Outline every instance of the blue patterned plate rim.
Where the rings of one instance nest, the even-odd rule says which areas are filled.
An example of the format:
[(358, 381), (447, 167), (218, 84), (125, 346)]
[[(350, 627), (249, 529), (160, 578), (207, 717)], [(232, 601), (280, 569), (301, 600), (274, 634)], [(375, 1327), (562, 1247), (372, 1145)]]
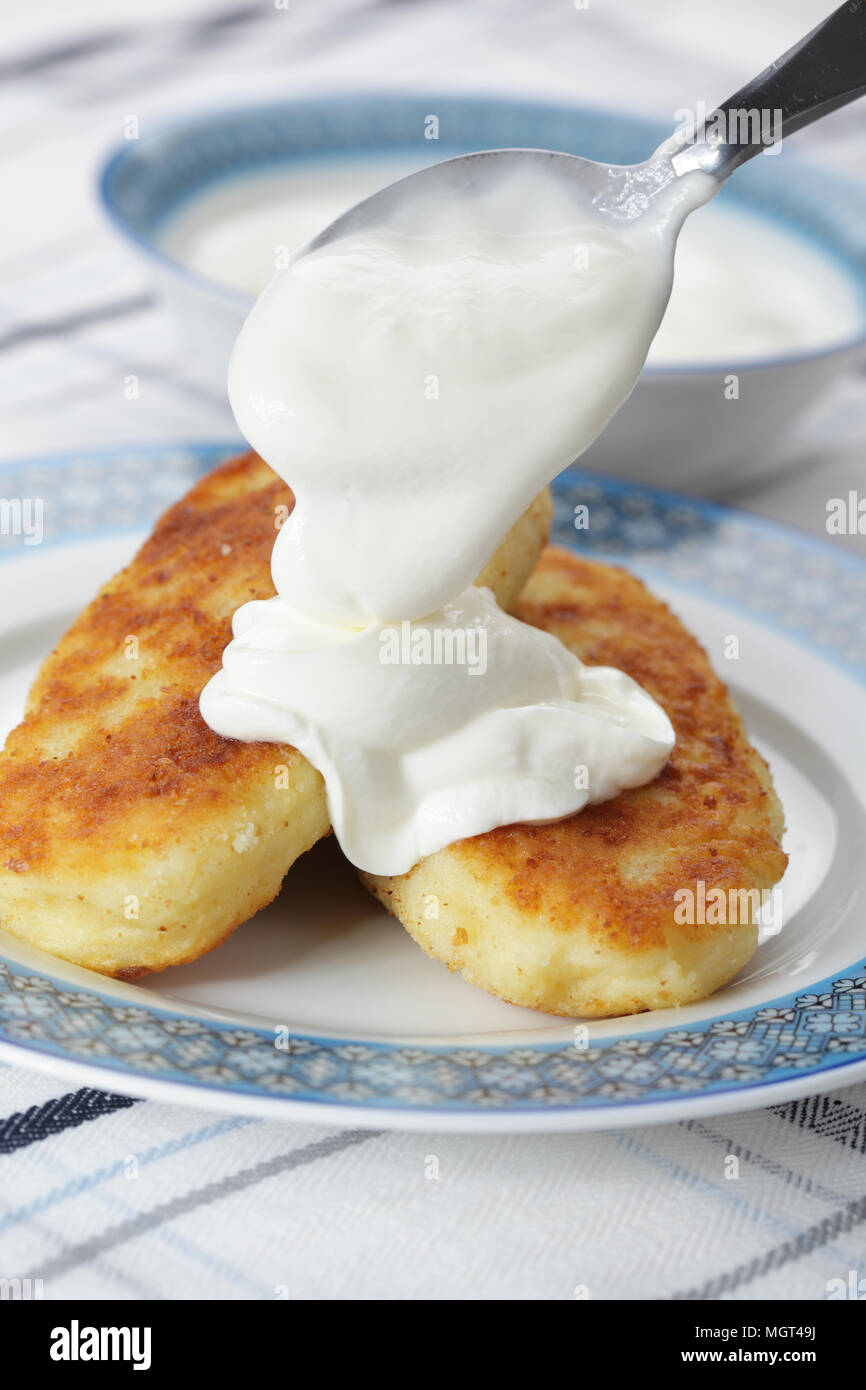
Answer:
[[(754, 529), (817, 551), (827, 559), (866, 574), (866, 560), (847, 550), (835, 549), (829, 541), (788, 523), (782, 523), (739, 506), (671, 489), (659, 484), (649, 484), (581, 468), (575, 464), (563, 472), (552, 484), (555, 490), (568, 480), (590, 483), (611, 494), (647, 497), (662, 506), (682, 508), (719, 522), (732, 520)], [(249, 449), (239, 434), (236, 438), (219, 440), (188, 438), (156, 443), (137, 443), (121, 446), (102, 446), (92, 449), (77, 448), (39, 456), (24, 455), (0, 460), (0, 477), (7, 472), (20, 473), (24, 482), (30, 469), (37, 474), (43, 470), (69, 469), (78, 464), (127, 458), (160, 458), (184, 455), (200, 459), (199, 473)], [(133, 529), (140, 529), (145, 522), (140, 519)], [(96, 534), (104, 536), (109, 533), (101, 528)], [(67, 543), (67, 538), (58, 538), (57, 543)]]
[[(765, 1094), (807, 1089), (812, 1081), (841, 1086), (866, 1069), (866, 960), (859, 958), (843, 972), (757, 1006), (722, 1012), (679, 1029), (668, 1025), (638, 1035), (591, 1040), (587, 1046), (536, 1041), (462, 1045), (291, 1035), (277, 1048), (272, 1030), (210, 1018), (102, 993), (9, 960), (0, 960), (0, 1046), (8, 1060), (55, 1059), (91, 1070), (131, 1091), (165, 1081), (179, 1094), (255, 1098), (333, 1117), (344, 1110), (371, 1120), (375, 1112), (435, 1122), (459, 1115), (560, 1117), (580, 1113), (617, 1124), (644, 1107), (649, 1119), (667, 1105), (704, 1099), (701, 1108), (766, 1103)], [(589, 545), (583, 532), (581, 553), (622, 560), (677, 581), (676, 551), (699, 543), (702, 557), (733, 542), (726, 529), (741, 527), (796, 555), (816, 557), (827, 580), (855, 577), (856, 600), (846, 620), (858, 642), (866, 608), (866, 564), (856, 556), (759, 516), (666, 490), (570, 469), (556, 481), (558, 543), (573, 541), (572, 506), (576, 497), (611, 513)], [(187, 443), (89, 451), (0, 464), (0, 475), (35, 476), (48, 469), (74, 486), (76, 465), (102, 465), (107, 489), (122, 458), (183, 460), (189, 480), (238, 450), (236, 443)], [(816, 651), (866, 685), (866, 666), (847, 658), (844, 632), (832, 631), (833, 642)], [(762, 624), (770, 619), (749, 578), (740, 606)], [(701, 591), (730, 604), (732, 594), (713, 590), (709, 564)], [(784, 624), (778, 629), (816, 650), (807, 626), (797, 633)], [(149, 518), (136, 504), (136, 527), (101, 530), (102, 537), (141, 527)]]
[[(553, 486), (559, 505), (551, 540), (570, 547), (575, 539), (564, 503), (565, 488), (579, 488), (582, 501), (592, 489), (604, 497), (641, 500), (654, 505), (672, 525), (678, 516), (690, 520), (703, 546), (708, 526), (714, 532), (731, 524), (794, 551), (811, 553), (817, 562), (843, 576), (847, 572), (863, 589), (863, 608), (866, 613), (866, 560), (845, 549), (833, 547), (829, 540), (738, 507), (653, 485), (580, 469), (576, 465), (562, 473)], [(244, 450), (246, 446), (240, 436), (233, 440), (188, 440), (61, 452), (57, 454), (0, 461), (0, 475), (15, 473), (18, 492), (35, 491), (30, 482), (41, 482), (40, 473), (127, 459), (179, 457), (197, 461), (199, 466), (183, 475), (191, 481), (203, 471)], [(725, 592), (722, 600), (813, 651), (859, 681), (866, 682), (866, 654), (858, 628), (853, 624), (853, 643), (846, 648), (833, 643), (824, 623), (799, 628), (796, 613), (786, 610), (775, 615), (754, 605), (755, 583), (751, 583), (740, 602)], [(649, 553), (641, 543), (623, 535), (598, 539), (597, 531), (581, 535), (582, 552), (615, 562), (627, 562), (644, 574), (671, 575), (665, 545)], [(142, 529), (142, 516), (135, 510), (127, 524), (48, 537), (42, 546), (111, 535), (122, 535)], [(689, 589), (716, 599), (721, 595), (698, 577), (689, 577)], [(0, 538), (0, 564), (17, 556), (15, 551)], [(105, 468), (106, 484), (110, 484), (114, 470)], [(160, 506), (168, 506), (173, 496), (160, 497)]]

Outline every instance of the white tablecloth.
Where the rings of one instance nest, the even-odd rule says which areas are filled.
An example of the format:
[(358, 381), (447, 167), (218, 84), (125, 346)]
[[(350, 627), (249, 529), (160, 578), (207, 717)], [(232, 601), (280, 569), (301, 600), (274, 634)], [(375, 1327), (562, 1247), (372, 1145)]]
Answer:
[[(46, 1297), (190, 1298), (575, 1298), (770, 1298), (822, 1299), (850, 1271), (866, 1272), (866, 1086), (744, 1116), (599, 1135), (495, 1138), (345, 1132), (233, 1119), (69, 1088), (24, 1070), (0, 1067), (0, 1276), (42, 1278)], [(825, 14), (826, 0), (662, 0), (531, 0), (420, 0), (416, 3), (290, 0), (284, 9), (260, 0), (150, 0), (109, 7), (100, 0), (4, 0), (0, 54), (0, 458), (177, 438), (224, 439), (234, 432), (225, 402), (188, 380), (170, 326), (126, 250), (102, 221), (93, 193), (93, 171), (131, 113), (146, 124), (183, 109), (348, 86), (476, 90), (588, 100), (659, 117), (725, 96)], [(866, 418), (858, 392), (848, 387), (817, 431), (800, 442), (799, 473), (734, 500), (823, 534), (826, 499), (862, 485)], [(840, 112), (798, 138), (812, 153), (866, 178), (863, 108)], [(143, 383), (139, 401), (125, 400), (124, 377), (132, 371)]]

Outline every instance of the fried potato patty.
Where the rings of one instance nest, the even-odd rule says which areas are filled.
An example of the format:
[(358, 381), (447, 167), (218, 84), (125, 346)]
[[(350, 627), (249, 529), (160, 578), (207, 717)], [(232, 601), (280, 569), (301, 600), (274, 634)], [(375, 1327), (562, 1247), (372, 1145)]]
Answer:
[[(453, 844), (399, 877), (361, 877), (426, 952), (468, 980), (507, 1001), (567, 1017), (620, 1015), (688, 1003), (705, 997), (730, 980), (755, 952), (757, 931), (740, 890), (769, 889), (782, 875), (788, 858), (780, 847), (784, 817), (764, 760), (750, 744), (738, 714), (702, 648), (667, 607), (628, 572), (546, 549), (515, 610), (520, 618), (557, 636), (586, 663), (619, 667), (641, 684), (668, 711), (678, 739), (667, 767), (654, 782), (550, 825), (511, 825)], [(725, 910), (726, 924), (678, 924), (687, 906), (678, 889), (700, 894), (699, 882), (725, 891)]]
[[(214, 734), (199, 716), (198, 694), (220, 665), (237, 606), (273, 594), (269, 563), (278, 521), (294, 503), (290, 489), (252, 452), (233, 460), (206, 477), (164, 515), (132, 563), (105, 586), (48, 657), (32, 688), (24, 721), (10, 734), (0, 760), (0, 927), (30, 943), (83, 966), (126, 979), (194, 959), (216, 946), (274, 897), (292, 863), (330, 829), (323, 779), (291, 746), (231, 741)], [(546, 539), (552, 507), (545, 491), (518, 521), (481, 576), (506, 607), (517, 597)]]

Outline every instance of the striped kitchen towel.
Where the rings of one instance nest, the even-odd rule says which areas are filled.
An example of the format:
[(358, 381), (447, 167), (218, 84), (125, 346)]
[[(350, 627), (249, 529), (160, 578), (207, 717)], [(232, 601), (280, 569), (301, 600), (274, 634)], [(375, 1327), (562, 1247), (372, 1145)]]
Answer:
[(866, 1085), (757, 1112), (671, 1125), (587, 1135), (462, 1136), (291, 1126), (178, 1108), (83, 1089), (71, 1091), (46, 1076), (0, 1067), (0, 1277), (32, 1295), (50, 1299), (374, 1299), (827, 1300), (866, 1294)]

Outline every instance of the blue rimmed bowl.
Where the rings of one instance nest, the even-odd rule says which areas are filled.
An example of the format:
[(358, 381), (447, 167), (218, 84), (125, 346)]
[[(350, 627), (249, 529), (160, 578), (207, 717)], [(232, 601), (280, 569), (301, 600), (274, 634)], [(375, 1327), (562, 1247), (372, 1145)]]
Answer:
[[(120, 147), (104, 165), (99, 186), (106, 213), (139, 255), (182, 330), (191, 368), (211, 385), (223, 390), (229, 351), (252, 298), (226, 285), (200, 275), (165, 250), (168, 227), (198, 198), (250, 175), (337, 161), (403, 157), (419, 166), (475, 149), (508, 146), (555, 148), (605, 162), (630, 163), (644, 159), (668, 132), (663, 126), (605, 111), (429, 93), (425, 95), (344, 94), (192, 116)], [(777, 157), (753, 160), (719, 193), (721, 203), (780, 221), (786, 231), (804, 238), (847, 273), (862, 310), (862, 330), (824, 350), (793, 353), (770, 359), (646, 367), (631, 399), (585, 457), (587, 467), (697, 492), (716, 494), (785, 462), (787, 431), (841, 374), (866, 360), (866, 189), (799, 161), (786, 147)], [(725, 378), (733, 372), (740, 378), (739, 398), (734, 409), (724, 393)], [(439, 139), (427, 139), (429, 115), (437, 116)]]

